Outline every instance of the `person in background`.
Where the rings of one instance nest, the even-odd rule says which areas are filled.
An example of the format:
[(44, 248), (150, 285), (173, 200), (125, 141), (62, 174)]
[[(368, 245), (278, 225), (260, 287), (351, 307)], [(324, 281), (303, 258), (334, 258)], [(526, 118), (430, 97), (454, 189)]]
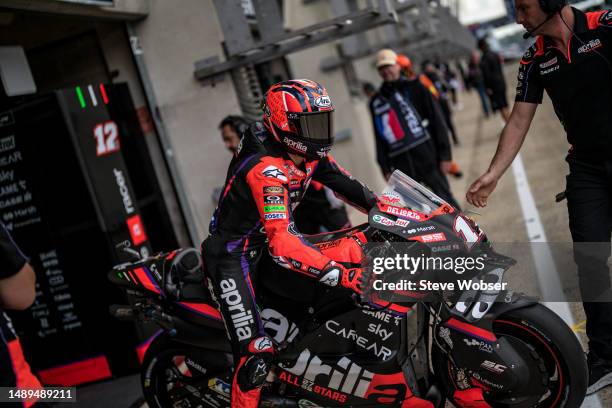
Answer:
[(482, 55), (479, 66), (482, 72), (484, 84), (487, 91), (493, 112), (499, 111), (504, 121), (507, 122), (510, 115), (509, 106), (506, 94), (506, 84), (502, 66), (503, 62), (501, 57), (490, 49), (486, 39), (479, 39), (478, 46), (482, 53)]
[[(4, 224), (0, 222), (0, 387), (7, 387), (23, 389), (41, 389), (42, 387), (38, 379), (32, 373), (23, 353), (21, 344), (10, 319), (3, 310), (24, 310), (31, 306), (35, 299), (35, 285), (36, 279), (35, 274), (26, 257), (17, 246)], [(34, 406), (41, 406), (34, 400), (27, 400), (15, 405), (27, 408)]]
[[(399, 53), (397, 59), (398, 63), (402, 69), (402, 72), (408, 80), (412, 81), (418, 79), (425, 88), (427, 88), (434, 98), (439, 105), (441, 100), (441, 95), (440, 93), (432, 81), (424, 74), (417, 74), (414, 69), (414, 66), (411, 60), (408, 56)], [(462, 173), (457, 163), (453, 161), (448, 173), (458, 178), (462, 178)], [(449, 129), (454, 129), (452, 118), (445, 116), (446, 124)], [(441, 106), (439, 107), (444, 114), (444, 112)]]
[(440, 60), (440, 56), (436, 56), (434, 61), (434, 65), (444, 80), (451, 99), (454, 106), (458, 106), (458, 91), (459, 85), (456, 73), (451, 69), (450, 64), (445, 61)]
[(249, 125), (249, 121), (244, 117), (236, 115), (228, 115), (219, 123), (219, 129), (221, 132), (221, 137), (226, 147), (232, 154), (236, 155), (242, 135), (247, 129)]
[(490, 195), (519, 152), (543, 97), (547, 93), (564, 128), (570, 148), (566, 160), (569, 165), (569, 174), (566, 180), (566, 193), (570, 230), (574, 244), (574, 258), (578, 271), (579, 284), (586, 316), (586, 331), (589, 341), (588, 365), (589, 369), (588, 395), (612, 384), (612, 286), (608, 261), (611, 255), (612, 209), (612, 125), (610, 118), (612, 103), (612, 80), (609, 61), (612, 42), (612, 11), (604, 10), (585, 13), (561, 0), (549, 8), (536, 0), (515, 0), (516, 20), (537, 40), (524, 54), (519, 67), (516, 95), (512, 113), (501, 134), (496, 152), (487, 171), (472, 184), (467, 195), (468, 202), (480, 207), (486, 206)]
[(456, 133), (452, 119), (452, 114), (448, 99), (448, 94), (450, 88), (443, 76), (439, 75), (439, 72), (435, 66), (431, 61), (425, 61), (423, 64), (423, 73), (433, 84), (436, 88), (439, 94), (438, 100), (447, 125), (453, 139), (454, 145), (459, 145), (459, 141)]
[(375, 87), (372, 83), (363, 80), (362, 85), (362, 90), (364, 94), (368, 99), (369, 102), (374, 96), (375, 96), (377, 91)]
[(491, 112), (486, 87), (485, 87), (483, 75), (480, 66), (480, 55), (475, 49), (472, 53), (468, 67), (467, 82), (470, 88), (474, 88), (477, 91), (480, 98), (482, 108), (485, 118), (488, 118)]
[(457, 72), (459, 72), (459, 76), (458, 80), (460, 81), (459, 87), (464, 90), (466, 90), (466, 82), (467, 76), (465, 62), (464, 60), (456, 60), (455, 64)]
[(386, 179), (397, 168), (418, 182), (426, 184), (432, 191), (455, 207), (459, 207), (451, 192), (446, 175), (452, 165), (452, 156), (445, 119), (437, 103), (429, 91), (417, 80), (409, 80), (401, 74), (401, 68), (397, 61), (397, 55), (393, 50), (383, 49), (376, 55), (376, 65), (383, 82), (378, 92), (370, 101), (370, 108), (376, 140), (377, 160)]
[(317, 234), (322, 232), (335, 231), (352, 227), (346, 208), (343, 202), (334, 195), (334, 192), (319, 182), (312, 181), (300, 203), (294, 211), (294, 220), (299, 231), (305, 234)]

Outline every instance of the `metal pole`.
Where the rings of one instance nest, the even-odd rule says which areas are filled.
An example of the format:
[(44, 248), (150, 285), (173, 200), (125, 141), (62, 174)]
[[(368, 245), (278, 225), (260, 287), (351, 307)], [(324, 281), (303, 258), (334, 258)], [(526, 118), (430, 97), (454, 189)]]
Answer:
[(199, 248), (200, 240), (197, 232), (195, 219), (192, 207), (191, 207), (178, 166), (175, 160), (173, 150), (163, 121), (159, 113), (158, 105), (153, 87), (138, 41), (138, 37), (132, 23), (126, 21), (126, 27), (130, 42), (132, 55), (134, 59), (144, 91), (145, 97), (150, 110), (158, 139), (162, 149), (165, 163), (167, 167), (172, 184), (177, 197), (180, 210), (192, 244), (192, 245)]

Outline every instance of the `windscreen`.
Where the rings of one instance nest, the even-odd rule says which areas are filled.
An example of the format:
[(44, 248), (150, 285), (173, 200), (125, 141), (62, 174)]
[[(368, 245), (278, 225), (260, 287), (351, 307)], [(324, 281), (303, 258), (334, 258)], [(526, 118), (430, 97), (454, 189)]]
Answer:
[(380, 199), (387, 204), (400, 207), (408, 208), (426, 215), (429, 215), (443, 205), (448, 205), (445, 201), (423, 186), (411, 178), (400, 171), (396, 169), (391, 176), (381, 195)]

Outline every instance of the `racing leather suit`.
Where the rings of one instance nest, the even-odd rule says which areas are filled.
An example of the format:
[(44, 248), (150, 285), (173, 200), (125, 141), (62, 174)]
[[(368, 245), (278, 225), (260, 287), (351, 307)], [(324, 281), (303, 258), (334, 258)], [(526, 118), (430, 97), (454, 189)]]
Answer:
[(235, 370), (232, 385), (231, 407), (256, 407), (275, 352), (272, 341), (265, 333), (256, 303), (251, 277), (264, 250), (268, 250), (276, 263), (294, 272), (304, 274), (330, 286), (348, 286), (346, 270), (305, 240), (295, 226), (292, 212), (299, 203), (312, 179), (320, 182), (333, 190), (349, 203), (364, 210), (369, 210), (377, 202), (374, 194), (344, 170), (330, 157), (305, 162), (297, 166), (270, 133), (259, 123), (255, 123), (245, 132), (239, 151), (230, 164), (224, 188), (210, 226), (210, 235), (201, 246), (211, 289), (222, 314), (235, 358)]

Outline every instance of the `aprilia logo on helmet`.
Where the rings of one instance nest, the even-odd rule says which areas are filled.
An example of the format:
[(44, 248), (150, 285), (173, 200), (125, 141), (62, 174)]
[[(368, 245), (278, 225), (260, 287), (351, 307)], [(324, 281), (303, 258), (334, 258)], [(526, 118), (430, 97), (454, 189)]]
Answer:
[(289, 147), (302, 152), (304, 154), (307, 150), (307, 146), (298, 141), (296, 141), (292, 140), (287, 137), (284, 137), (283, 142)]

